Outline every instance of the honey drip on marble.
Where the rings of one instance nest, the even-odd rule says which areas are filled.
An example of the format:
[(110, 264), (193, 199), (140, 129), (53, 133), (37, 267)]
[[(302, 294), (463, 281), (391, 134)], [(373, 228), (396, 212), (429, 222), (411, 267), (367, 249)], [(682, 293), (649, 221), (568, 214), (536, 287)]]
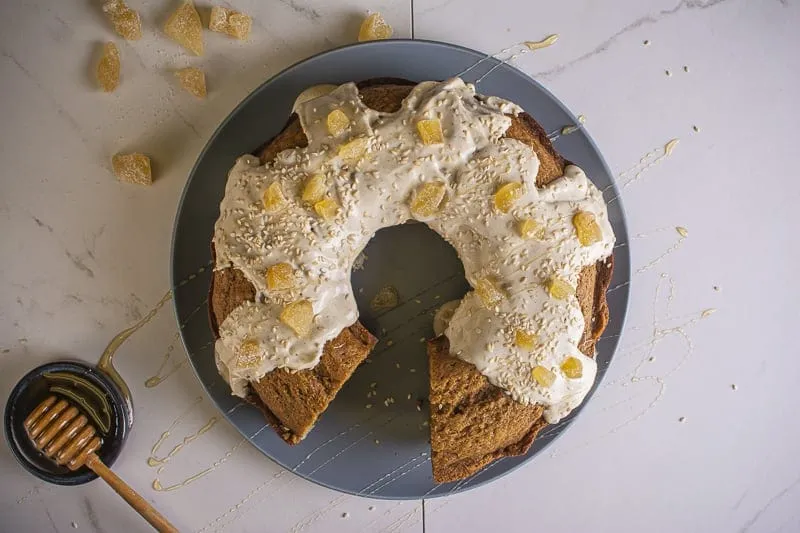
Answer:
[(153, 308), (139, 321), (116, 335), (110, 342), (103, 352), (97, 365), (97, 367), (108, 375), (120, 389), (123, 396), (128, 403), (132, 413), (132, 402), (130, 389), (126, 383), (113, 365), (113, 358), (120, 346), (132, 335), (152, 320), (158, 312), (172, 297), (172, 292), (170, 289)]

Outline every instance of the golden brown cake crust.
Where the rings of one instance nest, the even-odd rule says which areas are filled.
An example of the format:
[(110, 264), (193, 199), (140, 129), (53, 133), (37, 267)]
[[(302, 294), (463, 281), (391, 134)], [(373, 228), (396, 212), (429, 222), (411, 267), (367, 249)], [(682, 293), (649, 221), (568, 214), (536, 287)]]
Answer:
[[(465, 478), (497, 458), (526, 453), (539, 430), (546, 426), (540, 406), (524, 406), (513, 401), (499, 388), (491, 384), (474, 366), (448, 354), (449, 344), (446, 338), (441, 337), (429, 343), (432, 462), (437, 483)], [(320, 363), (313, 369), (291, 373), (283, 369), (272, 372), (251, 386), (250, 402), (257, 406), (285, 441), (294, 445), (304, 437), (344, 383), (370, 352), (376, 340), (358, 321), (325, 345)], [(582, 270), (576, 293), (587, 324), (580, 348), (585, 354), (593, 356), (595, 343), (607, 324), (608, 312), (605, 295), (610, 280), (613, 261), (609, 259)], [(218, 335), (218, 326), (241, 302), (255, 299), (255, 289), (237, 269), (228, 268), (214, 271), (210, 292), (210, 314), (212, 329)], [(554, 150), (541, 126), (525, 113), (513, 118), (506, 135), (530, 145), (539, 156), (540, 168), (536, 183), (543, 186), (563, 174), (565, 162)], [(379, 111), (395, 112), (415, 84), (404, 80), (381, 78), (358, 83), (364, 104)], [(263, 162), (271, 161), (281, 150), (308, 145), (297, 116), (293, 114), (284, 129), (257, 152)]]

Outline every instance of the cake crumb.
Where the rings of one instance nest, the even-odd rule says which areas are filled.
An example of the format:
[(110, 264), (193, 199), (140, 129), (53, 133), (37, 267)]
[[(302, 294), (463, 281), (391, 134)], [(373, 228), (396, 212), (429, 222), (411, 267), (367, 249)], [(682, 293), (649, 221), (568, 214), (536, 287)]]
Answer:
[(686, 73), (690, 72), (689, 71), (689, 69), (688, 65), (684, 65), (683, 67), (683, 71)]
[(685, 416), (681, 416), (678, 420), (680, 423), (684, 423), (686, 421), (686, 417)]
[(715, 285), (712, 287), (715, 292), (719, 292), (721, 290), (719, 286)]
[(408, 394), (407, 397), (408, 400), (411, 400), (412, 398), (412, 394)]
[(699, 132), (699, 127), (695, 125), (693, 125), (692, 128), (694, 132)]
[(715, 308), (710, 308), (705, 310), (701, 312), (701, 318), (706, 318), (710, 316), (718, 310)]
[(387, 346), (392, 346), (394, 343), (394, 341), (390, 339), (386, 342)]
[(676, 226), (675, 229), (676, 231), (680, 236), (685, 238), (688, 237), (688, 230), (684, 227), (680, 226)]
[(368, 509), (369, 511), (373, 511), (375, 510), (375, 506), (369, 506)]
[(398, 368), (399, 370), (400, 366), (400, 363), (396, 363), (395, 365), (397, 369)]
[(370, 307), (375, 311), (383, 311), (391, 309), (395, 307), (399, 304), (399, 292), (395, 287), (390, 285), (382, 288), (376, 293), (370, 303)]
[(426, 339), (424, 338), (426, 337), (421, 337), (419, 340), (420, 343), (424, 343)]
[(368, 409), (372, 408), (372, 404), (367, 404), (366, 403), (365, 408)]
[(667, 77), (671, 77), (672, 75), (671, 71), (668, 68), (666, 71), (665, 69), (665, 74)]
[(366, 260), (368, 259), (368, 256), (362, 251), (355, 259), (353, 263), (352, 270), (360, 270), (364, 269)]
[(349, 513), (347, 512), (343, 512), (341, 515), (341, 516), (343, 519), (347, 519), (349, 517)]
[(651, 43), (651, 41), (647, 39), (646, 38), (643, 42), (644, 47), (645, 46), (649, 46)]
[(376, 441), (374, 441), (376, 445), (379, 445), (380, 443), (381, 442), (377, 439), (374, 440)]
[(412, 368), (410, 369), (409, 370), (410, 373), (415, 373), (416, 371), (416, 369), (414, 368)]

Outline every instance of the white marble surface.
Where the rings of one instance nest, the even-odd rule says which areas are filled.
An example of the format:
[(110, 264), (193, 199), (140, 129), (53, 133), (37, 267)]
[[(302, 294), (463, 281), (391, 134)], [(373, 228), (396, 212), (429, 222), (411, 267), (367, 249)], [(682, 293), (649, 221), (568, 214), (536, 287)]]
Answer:
[[(800, 319), (796, 204), (800, 194), (793, 158), (798, 146), (796, 97), (800, 80), (800, 4), (791, 0), (685, 0), (538, 2), (444, 0), (324, 2), (320, 0), (240, 1), (231, 4), (256, 16), (252, 41), (244, 44), (206, 33), (207, 57), (186, 56), (155, 29), (173, 2), (129, 1), (142, 11), (147, 29), (141, 42), (121, 45), (124, 81), (113, 96), (96, 92), (89, 75), (97, 43), (113, 37), (94, 2), (36, 1), (0, 4), (0, 169), (0, 253), (5, 260), (0, 275), (0, 394), (3, 398), (26, 369), (60, 356), (95, 360), (112, 335), (145, 313), (167, 291), (169, 243), (176, 204), (190, 166), (218, 122), (256, 85), (292, 62), (316, 52), (354, 40), (360, 16), (368, 9), (382, 11), (401, 37), (414, 37), (450, 41), (489, 52), (556, 32), (558, 44), (517, 61), (572, 109), (587, 116), (586, 126), (617, 174), (677, 137), (678, 147), (623, 190), (631, 232), (634, 275), (630, 313), (620, 350), (600, 391), (567, 434), (529, 465), (491, 485), (458, 496), (425, 502), (406, 502), (387, 502), (340, 495), (284, 473), (247, 444), (223, 421), (172, 457), (160, 474), (145, 464), (153, 445), (174, 419), (191, 407), (159, 451), (165, 453), (216, 415), (191, 371), (185, 365), (156, 388), (144, 388), (172, 345), (175, 364), (183, 360), (171, 312), (163, 311), (120, 351), (119, 368), (133, 388), (139, 418), (116, 470), (185, 531), (279, 531), (689, 531), (788, 532), (800, 530), (800, 426), (794, 422), (800, 366), (793, 330)], [(147, 531), (147, 526), (99, 481), (77, 488), (49, 487), (26, 474), (0, 445), (0, 528), (4, 531)], [(117, 183), (108, 171), (113, 151), (138, 149), (152, 154), (159, 179), (149, 190)], [(175, 87), (169, 68), (198, 65), (208, 72), (210, 97), (201, 104)], [(222, 461), (210, 474), (176, 491), (156, 492), (150, 486), (157, 476), (166, 487)], [(687, 227), (689, 236), (683, 241), (673, 227)]]

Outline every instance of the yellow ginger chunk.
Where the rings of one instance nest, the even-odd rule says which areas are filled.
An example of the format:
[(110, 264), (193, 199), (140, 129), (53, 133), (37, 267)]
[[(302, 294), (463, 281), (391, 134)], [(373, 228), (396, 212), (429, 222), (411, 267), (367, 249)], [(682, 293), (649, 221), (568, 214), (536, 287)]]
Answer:
[(216, 32), (223, 33), (241, 40), (246, 40), (249, 35), (252, 24), (252, 18), (242, 13), (219, 6), (213, 6), (211, 11), (209, 23), (209, 29)]
[(340, 109), (335, 109), (327, 115), (326, 122), (327, 129), (331, 136), (337, 137), (349, 128), (350, 124), (350, 120), (346, 114)]
[(119, 83), (120, 79), (120, 55), (117, 46), (112, 42), (104, 43), (103, 53), (97, 66), (96, 75), (97, 80), (101, 88), (106, 92), (111, 92), (115, 90)]
[(266, 275), (267, 287), (270, 291), (278, 291), (292, 288), (295, 284), (295, 275), (294, 270), (290, 264), (286, 263), (278, 263), (269, 267), (268, 267)]
[(241, 343), (237, 351), (236, 366), (241, 369), (254, 368), (260, 365), (264, 361), (264, 356), (260, 349), (260, 345), (258, 341), (253, 339), (247, 339)]
[(536, 381), (539, 385), (545, 388), (549, 388), (554, 382), (557, 376), (551, 371), (545, 367), (540, 365), (538, 365), (532, 369), (531, 374), (532, 379)]
[(314, 317), (312, 304), (307, 300), (302, 300), (288, 304), (284, 307), (280, 315), (280, 320), (294, 331), (298, 336), (302, 337), (307, 336), (310, 332)]
[(538, 343), (538, 337), (522, 329), (516, 329), (515, 332), (514, 344), (521, 349), (530, 351), (534, 349)]
[(313, 205), (323, 199), (327, 191), (324, 174), (317, 174), (312, 176), (306, 181), (301, 194), (301, 198), (303, 202)]
[(164, 30), (167, 35), (179, 44), (196, 55), (202, 57), (204, 50), (202, 31), (202, 25), (200, 17), (192, 1), (187, 0), (171, 15), (164, 26)]
[(510, 182), (500, 186), (494, 195), (494, 205), (496, 209), (503, 213), (507, 213), (512, 207), (516, 201), (523, 194), (523, 186), (517, 182)]
[(418, 134), (424, 145), (426, 145), (443, 143), (444, 139), (441, 123), (439, 119), (424, 119), (417, 122), (416, 126)]
[(366, 17), (361, 25), (358, 37), (358, 42), (388, 39), (393, 35), (393, 30), (391, 26), (387, 24), (380, 13), (375, 12)]
[(525, 239), (535, 239), (540, 240), (544, 239), (545, 234), (544, 227), (531, 218), (526, 218), (519, 221), (517, 227), (520, 236)]
[(198, 98), (204, 99), (207, 95), (205, 77), (204, 73), (200, 69), (193, 67), (188, 67), (176, 71), (175, 74), (183, 88), (188, 92)]
[(425, 183), (418, 187), (410, 204), (410, 209), (415, 216), (422, 217), (431, 217), (440, 211), (442, 203), (446, 193), (446, 184), (439, 182)]
[(279, 183), (276, 181), (271, 184), (265, 191), (263, 195), (263, 204), (266, 211), (270, 213), (276, 213), (288, 206), (287, 200), (283, 193)]
[(594, 214), (586, 211), (578, 211), (573, 217), (572, 222), (576, 232), (579, 241), (582, 246), (588, 246), (602, 240), (602, 232), (597, 222)]
[(554, 276), (546, 282), (546, 287), (551, 297), (560, 300), (566, 299), (570, 295), (575, 294), (576, 290), (573, 286), (563, 279)]
[(333, 198), (324, 198), (313, 205), (315, 211), (323, 220), (329, 221), (335, 218), (339, 210), (339, 205)]
[(152, 179), (151, 166), (149, 157), (140, 153), (132, 153), (130, 154), (115, 154), (112, 158), (112, 165), (114, 173), (120, 181), (143, 185), (152, 185)]
[(575, 357), (569, 356), (563, 362), (560, 367), (563, 374), (567, 377), (571, 379), (577, 379), (582, 377), (582, 373), (583, 367), (581, 360)]
[(115, 31), (122, 37), (127, 40), (137, 40), (141, 38), (142, 34), (140, 17), (138, 12), (129, 8), (123, 0), (109, 0), (103, 4), (102, 9), (109, 19), (114, 27)]
[(366, 153), (368, 146), (368, 141), (366, 137), (361, 136), (353, 139), (341, 145), (338, 150), (338, 154), (344, 164), (350, 165), (354, 165), (360, 161)]
[(478, 295), (485, 306), (489, 308), (496, 306), (501, 301), (505, 298), (506, 294), (504, 290), (491, 278), (482, 278), (476, 281), (475, 289)]

